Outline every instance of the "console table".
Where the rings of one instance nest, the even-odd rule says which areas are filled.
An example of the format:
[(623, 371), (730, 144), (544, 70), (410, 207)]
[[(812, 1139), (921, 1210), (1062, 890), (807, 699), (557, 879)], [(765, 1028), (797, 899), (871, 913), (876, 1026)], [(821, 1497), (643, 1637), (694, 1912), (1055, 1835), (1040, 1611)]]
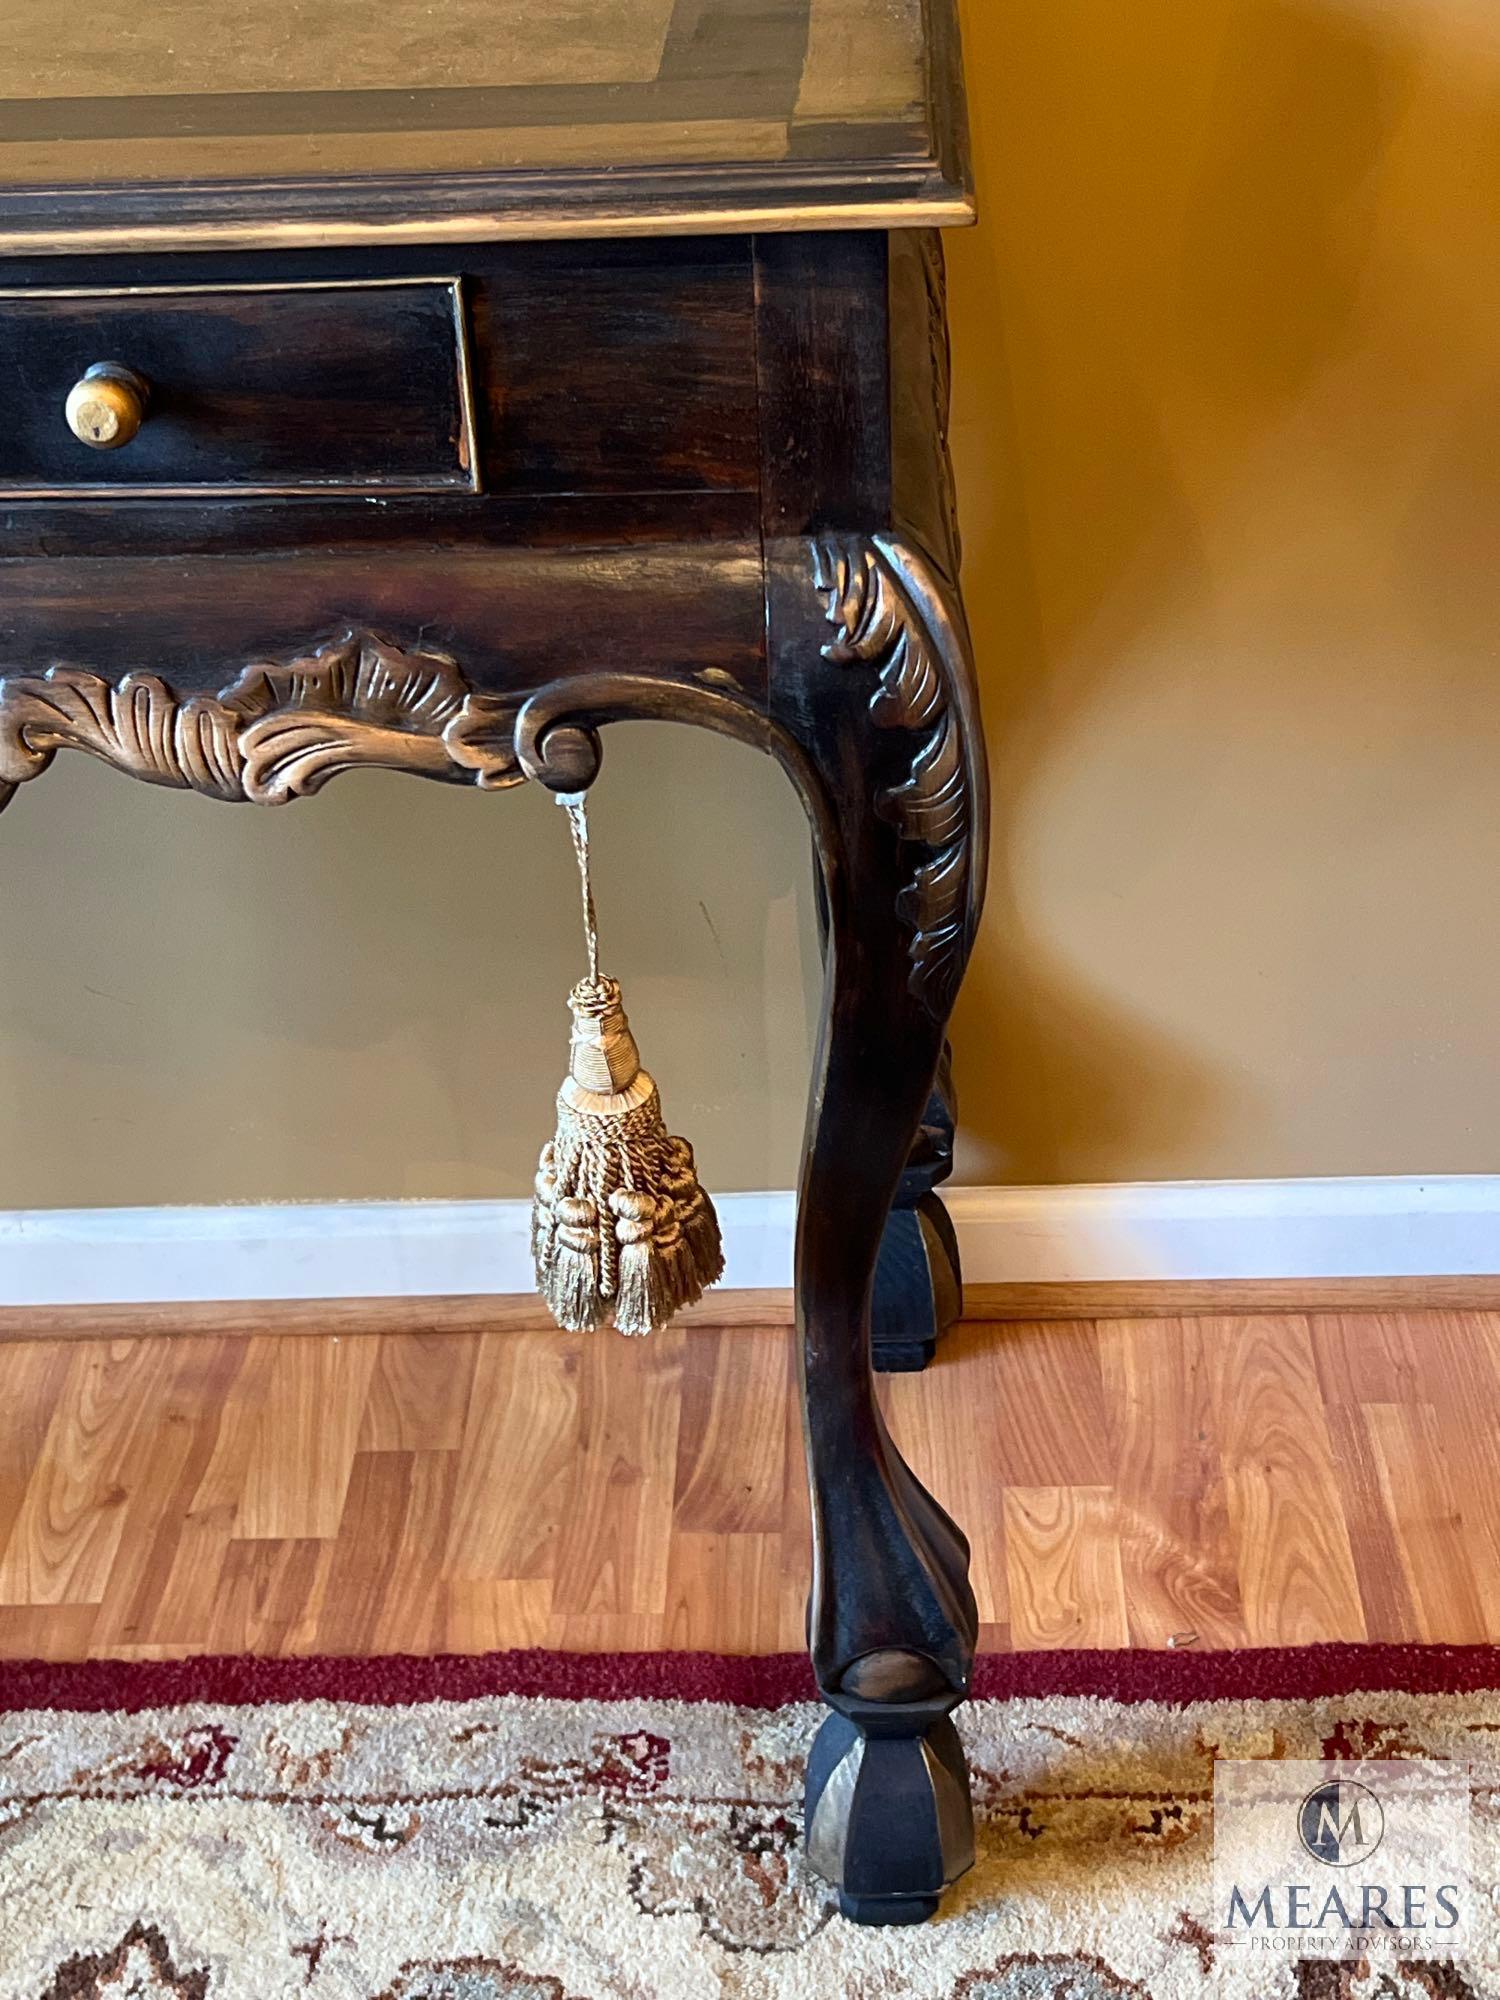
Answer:
[(526, 781), (573, 793), (591, 784), (609, 721), (654, 716), (697, 722), (776, 757), (810, 817), (824, 890), (827, 994), (801, 1181), (796, 1282), (816, 1551), (808, 1640), (828, 1714), (808, 1769), (807, 1852), (858, 1921), (921, 1919), (973, 1854), (967, 1780), (951, 1712), (966, 1693), (976, 1630), (964, 1537), (896, 1453), (874, 1402), (871, 1346), (887, 1366), (921, 1365), (958, 1298), (951, 1232), (934, 1195), (952, 1140), (943, 1035), (979, 917), (986, 855), (986, 767), (957, 586), (957, 542), (945, 442), (947, 358), (939, 227), (970, 218), (953, 0), (593, 0), (561, 10), (524, 0), (387, 0), (351, 35), (348, 12), (281, 0), (181, 0), (142, 10), (78, 0), (65, 27), (46, 0), (10, 0), (0, 51), (0, 360), (9, 392), (0, 448), (0, 804), (72, 748), (150, 783), (269, 806), (301, 798), (361, 764), (495, 792)]

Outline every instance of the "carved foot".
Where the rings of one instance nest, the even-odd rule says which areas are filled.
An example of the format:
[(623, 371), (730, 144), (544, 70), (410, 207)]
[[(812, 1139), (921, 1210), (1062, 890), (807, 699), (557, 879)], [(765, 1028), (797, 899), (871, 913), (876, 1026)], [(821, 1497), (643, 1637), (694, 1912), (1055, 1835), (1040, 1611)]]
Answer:
[(954, 1697), (947, 1694), (912, 1702), (841, 1701), (841, 1710), (827, 1716), (815, 1741), (807, 1770), (806, 1839), (809, 1861), (838, 1890), (840, 1911), (849, 1920), (869, 1925), (918, 1924), (937, 1912), (942, 1891), (973, 1865), (974, 1854), (972, 1813), (967, 1773), (957, 1732), (947, 1711)]

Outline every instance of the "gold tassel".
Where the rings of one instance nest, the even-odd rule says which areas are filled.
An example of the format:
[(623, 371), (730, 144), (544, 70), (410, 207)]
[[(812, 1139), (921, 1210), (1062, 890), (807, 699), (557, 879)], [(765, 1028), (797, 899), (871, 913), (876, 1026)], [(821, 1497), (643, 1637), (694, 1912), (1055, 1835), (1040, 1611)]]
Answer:
[(560, 1326), (576, 1332), (611, 1323), (624, 1334), (657, 1331), (723, 1274), (719, 1221), (697, 1177), (691, 1145), (666, 1131), (655, 1082), (643, 1069), (615, 981), (599, 973), (597, 928), (590, 881), (587, 824), (582, 796), (560, 798), (568, 813), (581, 877), (590, 973), (568, 996), (573, 1016), (569, 1072), (557, 1096), (557, 1133), (542, 1151), (535, 1183), (531, 1238), (539, 1288)]

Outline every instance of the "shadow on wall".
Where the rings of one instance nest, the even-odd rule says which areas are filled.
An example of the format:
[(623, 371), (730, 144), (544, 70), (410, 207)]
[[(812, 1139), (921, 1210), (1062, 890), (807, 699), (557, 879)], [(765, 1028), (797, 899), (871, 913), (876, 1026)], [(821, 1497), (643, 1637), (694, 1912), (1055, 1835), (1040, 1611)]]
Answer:
[[(1492, 1057), (1500, 952), (1471, 909), (1494, 906), (1494, 582), (1500, 353), (1496, 284), (1500, 23), (1470, 0), (1435, 8), (1408, 0), (1149, 0), (993, 8), (975, 0), (964, 23), (983, 225), (948, 239), (957, 396), (954, 429), (970, 611), (981, 668), (996, 797), (990, 912), (955, 1027), (965, 1131), (959, 1177), (979, 1182), (1488, 1169), (1500, 1098)], [(1466, 991), (1433, 1002), (1430, 968), (1443, 947), (1475, 958)]]

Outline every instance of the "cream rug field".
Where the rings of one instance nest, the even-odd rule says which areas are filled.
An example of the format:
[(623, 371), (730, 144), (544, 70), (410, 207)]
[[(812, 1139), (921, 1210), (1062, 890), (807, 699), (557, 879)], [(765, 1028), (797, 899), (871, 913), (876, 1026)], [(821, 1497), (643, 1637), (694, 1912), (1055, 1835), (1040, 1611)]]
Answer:
[(235, 1662), (0, 1668), (0, 2000), (784, 2000), (1179, 2000), (1209, 1992), (1246, 2000), (1469, 2000), (1500, 1995), (1500, 1790), (1475, 1783), (1474, 1870), (1487, 1894), (1484, 1946), (1464, 1965), (1267, 1964), (1218, 1947), (1207, 1924), (1214, 1757), (1454, 1757), (1487, 1766), (1500, 1722), (1500, 1656), (1486, 1649), (1321, 1648), (1301, 1654), (1044, 1656), (984, 1663), (978, 1698), (958, 1718), (974, 1770), (979, 1862), (928, 1926), (868, 1931), (844, 1922), (802, 1862), (799, 1817), (803, 1762), (818, 1721), (802, 1662), (510, 1655), (470, 1661)]

